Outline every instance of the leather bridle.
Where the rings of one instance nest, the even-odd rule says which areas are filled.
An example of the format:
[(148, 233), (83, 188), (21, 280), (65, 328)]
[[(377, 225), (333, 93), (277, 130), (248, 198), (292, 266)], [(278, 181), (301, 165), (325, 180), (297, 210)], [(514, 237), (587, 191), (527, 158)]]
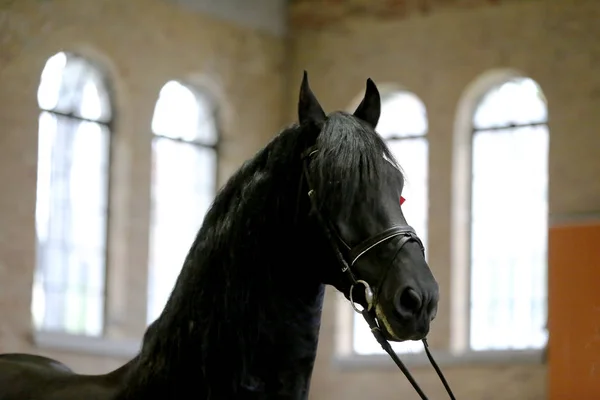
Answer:
[[(314, 145), (301, 154), (304, 179), (308, 187), (308, 195), (310, 202), (310, 213), (316, 220), (331, 246), (344, 274), (349, 278), (351, 284), (347, 295), (354, 310), (365, 318), (373, 334), (378, 342), (394, 361), (409, 381), (422, 400), (429, 400), (424, 393), (384, 336), (379, 326), (374, 309), (377, 299), (369, 283), (362, 279), (357, 279), (352, 268), (361, 257), (378, 246), (394, 238), (399, 238), (398, 244), (396, 248), (396, 254), (410, 241), (417, 242), (424, 254), (424, 246), (412, 227), (405, 225), (397, 225), (376, 234), (353, 247), (349, 246), (340, 236), (330, 220), (324, 218), (317, 204), (317, 193), (312, 183), (308, 168), (311, 157), (318, 152), (318, 148)], [(432, 356), (426, 338), (422, 340), (428, 358), (445, 388), (450, 398), (455, 400), (454, 395), (440, 369)], [(353, 297), (354, 288), (359, 284), (364, 287), (366, 306), (361, 310), (357, 307)], [(299, 191), (303, 187), (301, 182)], [(384, 279), (378, 284), (381, 285)]]

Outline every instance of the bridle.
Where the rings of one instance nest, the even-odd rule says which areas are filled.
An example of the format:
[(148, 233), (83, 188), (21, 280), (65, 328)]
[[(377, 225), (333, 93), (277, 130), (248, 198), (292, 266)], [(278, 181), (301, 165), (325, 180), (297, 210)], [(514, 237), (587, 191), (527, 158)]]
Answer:
[[(314, 146), (304, 151), (301, 156), (304, 179), (308, 187), (308, 195), (310, 202), (310, 215), (314, 216), (330, 245), (341, 267), (341, 271), (348, 277), (351, 283), (348, 295), (352, 308), (364, 317), (377, 341), (390, 356), (411, 384), (422, 400), (429, 400), (384, 336), (379, 326), (374, 310), (377, 300), (376, 295), (367, 281), (357, 278), (351, 269), (360, 258), (371, 250), (393, 238), (399, 238), (399, 242), (395, 253), (400, 251), (404, 245), (411, 241), (417, 242), (424, 254), (424, 246), (412, 227), (405, 225), (397, 225), (376, 234), (353, 247), (349, 246), (340, 236), (331, 222), (323, 216), (318, 207), (315, 188), (312, 183), (308, 168), (311, 157), (318, 152), (318, 148)], [(422, 339), (427, 356), (451, 399), (455, 400), (454, 395), (431, 353), (426, 338)], [(358, 285), (363, 285), (365, 294), (366, 306), (361, 310), (357, 307), (353, 297), (353, 290)], [(345, 256), (339, 248), (343, 248)], [(299, 192), (300, 193), (302, 187), (301, 182)]]

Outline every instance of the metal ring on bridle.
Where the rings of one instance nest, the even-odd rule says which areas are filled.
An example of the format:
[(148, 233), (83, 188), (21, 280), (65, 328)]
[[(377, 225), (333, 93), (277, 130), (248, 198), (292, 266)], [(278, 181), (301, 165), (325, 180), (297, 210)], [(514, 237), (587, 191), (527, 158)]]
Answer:
[(365, 289), (365, 297), (367, 305), (367, 311), (371, 310), (373, 306), (373, 302), (374, 296), (373, 292), (370, 286), (366, 281), (362, 280), (357, 280), (350, 288), (349, 295), (349, 299), (352, 307), (357, 313), (361, 314), (363, 311), (358, 309), (353, 299), (353, 291), (356, 284), (362, 284)]

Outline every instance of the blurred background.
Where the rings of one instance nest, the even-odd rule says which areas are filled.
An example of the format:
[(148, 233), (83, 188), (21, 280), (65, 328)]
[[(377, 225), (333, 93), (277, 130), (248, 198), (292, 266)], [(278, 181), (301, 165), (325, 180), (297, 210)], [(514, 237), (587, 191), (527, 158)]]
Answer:
[[(364, 93), (365, 79), (372, 77), (382, 92), (383, 109), (378, 128), (406, 172), (404, 213), (426, 245), (428, 260), (441, 287), (441, 304), (429, 340), (458, 398), (473, 400), (528, 399), (600, 399), (600, 112), (600, 2), (593, 0), (281, 0), (0, 0), (0, 352), (28, 352), (55, 357), (82, 373), (106, 373), (135, 355), (146, 326), (159, 315), (214, 193), (241, 164), (295, 118), (301, 72), (307, 69), (312, 88), (326, 110), (353, 110)], [(310, 399), (418, 398), (345, 300), (332, 290), (327, 293), (318, 353)], [(395, 345), (431, 398), (445, 398), (443, 388), (428, 364), (419, 341)]]

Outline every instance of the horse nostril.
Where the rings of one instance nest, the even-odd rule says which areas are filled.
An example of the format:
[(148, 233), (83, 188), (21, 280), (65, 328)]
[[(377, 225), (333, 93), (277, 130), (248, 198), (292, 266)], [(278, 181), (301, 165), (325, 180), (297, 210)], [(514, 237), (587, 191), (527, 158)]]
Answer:
[(405, 314), (412, 315), (417, 313), (422, 307), (422, 298), (412, 287), (408, 287), (403, 290), (399, 297), (397, 306), (398, 310), (401, 314)]

